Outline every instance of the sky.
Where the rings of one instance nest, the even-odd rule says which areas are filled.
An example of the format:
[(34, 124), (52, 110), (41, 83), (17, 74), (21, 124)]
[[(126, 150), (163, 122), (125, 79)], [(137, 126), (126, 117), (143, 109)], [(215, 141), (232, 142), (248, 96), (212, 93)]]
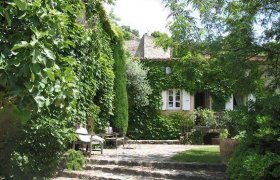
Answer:
[(117, 23), (120, 25), (127, 25), (131, 27), (133, 29), (135, 29), (139, 31), (140, 37), (145, 33), (151, 34), (151, 33), (155, 31), (159, 31), (168, 33), (168, 30), (166, 26), (168, 22), (167, 18), (169, 13), (168, 9), (164, 7), (164, 5), (161, 0), (116, 0), (115, 4), (114, 6), (110, 6), (106, 5), (105, 7), (109, 13), (112, 9), (113, 10), (113, 14), (121, 20)]

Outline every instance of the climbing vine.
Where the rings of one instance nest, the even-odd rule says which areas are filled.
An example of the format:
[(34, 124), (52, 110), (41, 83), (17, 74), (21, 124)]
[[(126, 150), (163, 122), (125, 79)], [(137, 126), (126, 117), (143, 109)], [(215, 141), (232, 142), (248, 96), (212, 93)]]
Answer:
[[(209, 92), (214, 99), (224, 102), (226, 102), (232, 93), (241, 93), (246, 95), (254, 92), (262, 85), (257, 82), (260, 82), (260, 71), (258, 68), (258, 63), (247, 61), (229, 62), (213, 59), (207, 59), (200, 55), (196, 56), (190, 54), (180, 59), (169, 61), (143, 61), (143, 63), (149, 70), (147, 74), (155, 96), (160, 96), (161, 91), (175, 88), (184, 89), (192, 94), (204, 91)], [(170, 74), (166, 74), (165, 69), (166, 67), (170, 67), (172, 72)], [(237, 71), (236, 69), (242, 65), (243, 69)]]
[[(125, 98), (122, 104), (113, 103), (115, 94), (126, 93), (125, 89), (117, 89), (115, 84), (125, 80), (125, 76), (117, 82), (114, 81), (121, 69), (116, 68), (115, 62), (118, 62), (118, 67), (125, 66), (122, 48), (116, 48), (122, 45), (121, 36), (117, 35), (110, 23), (102, 4), (102, 0), (68, 0), (64, 1), (42, 0), (12, 0), (0, 2), (0, 112), (5, 114), (0, 117), (1, 127), (8, 127), (9, 121), (15, 119), (12, 123), (17, 123), (15, 132), (5, 128), (6, 135), (0, 137), (0, 153), (6, 153), (5, 157), (1, 156), (0, 175), (8, 178), (23, 179), (31, 179), (35, 177), (39, 179), (50, 176), (55, 168), (73, 137), (71, 132), (75, 123), (80, 122), (90, 121), (93, 130), (104, 129), (115, 112), (115, 116), (127, 120), (127, 116), (124, 112), (122, 117), (118, 111), (113, 111), (113, 105), (119, 105), (125, 109)], [(14, 147), (6, 150), (6, 145), (9, 139), (14, 139), (8, 147)]]

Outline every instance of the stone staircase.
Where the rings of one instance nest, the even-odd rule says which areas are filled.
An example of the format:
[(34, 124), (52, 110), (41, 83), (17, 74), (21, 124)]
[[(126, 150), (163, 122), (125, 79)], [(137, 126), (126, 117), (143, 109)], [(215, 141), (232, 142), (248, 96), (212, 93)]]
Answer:
[(132, 180), (153, 179), (173, 179), (208, 180), (218, 180), (227, 179), (225, 174), (226, 166), (223, 164), (211, 164), (189, 163), (169, 162), (145, 161), (147, 160), (141, 161), (137, 160), (125, 159), (104, 158), (100, 157), (101, 158), (89, 158), (86, 166), (84, 171), (64, 171), (59, 174), (59, 177), (55, 178), (55, 180), (76, 179), (98, 179), (119, 180), (128, 179)]

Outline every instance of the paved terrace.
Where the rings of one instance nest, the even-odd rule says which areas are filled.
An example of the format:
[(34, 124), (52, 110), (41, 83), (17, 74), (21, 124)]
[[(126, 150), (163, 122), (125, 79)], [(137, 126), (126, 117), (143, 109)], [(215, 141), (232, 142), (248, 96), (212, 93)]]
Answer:
[(99, 151), (94, 151), (94, 154), (92, 155), (92, 159), (108, 159), (123, 160), (127, 160), (152, 161), (163, 162), (167, 161), (171, 161), (171, 157), (177, 153), (183, 151), (196, 148), (207, 147), (206, 145), (190, 145), (168, 144), (170, 145), (164, 144), (126, 144), (125, 147), (119, 146), (118, 149), (104, 149), (103, 155), (101, 155)]

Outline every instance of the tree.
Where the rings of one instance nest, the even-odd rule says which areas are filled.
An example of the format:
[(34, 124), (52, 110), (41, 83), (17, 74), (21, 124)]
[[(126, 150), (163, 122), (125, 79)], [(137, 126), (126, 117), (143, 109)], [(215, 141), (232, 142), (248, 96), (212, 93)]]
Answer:
[(218, 59), (224, 66), (224, 72), (228, 73), (231, 77), (232, 82), (243, 82), (241, 74), (247, 69), (246, 63), (254, 58), (260, 61), (266, 67), (265, 71), (267, 78), (269, 93), (262, 92), (255, 103), (249, 103), (249, 107), (239, 111), (240, 117), (236, 119), (243, 133), (240, 144), (231, 159), (228, 166), (228, 172), (231, 179), (279, 179), (280, 162), (279, 147), (279, 134), (280, 130), (279, 123), (279, 95), (274, 94), (280, 86), (279, 66), (280, 46), (280, 1), (268, 0), (263, 1), (255, 0), (241, 0), (237, 1), (217, 0), (202, 1), (192, 0), (164, 0), (171, 11), (174, 20), (170, 27), (172, 34), (173, 41), (178, 44), (177, 54), (183, 56), (188, 52), (197, 53), (206, 52), (210, 54), (212, 59)]
[(127, 75), (127, 89), (128, 95), (129, 109), (130, 115), (133, 115), (133, 111), (136, 111), (141, 110), (141, 107), (147, 106), (149, 103), (148, 97), (151, 93), (151, 88), (147, 79), (147, 70), (144, 69), (138, 60), (132, 59), (130, 58), (127, 63), (127, 69), (126, 73)]
[(280, 28), (280, 6), (278, 1), (272, 0), (263, 1), (253, 0), (249, 1), (245, 0), (236, 1), (216, 0), (205, 1), (189, 0), (163, 0), (171, 11), (171, 16), (175, 19), (169, 26), (173, 39), (179, 47), (176, 53), (182, 56), (188, 51), (195, 53), (202, 52), (208, 52), (214, 57), (226, 59), (240, 59), (247, 60), (251, 57), (259, 55), (264, 55), (264, 59), (267, 59), (268, 74), (272, 79), (270, 84), (273, 90), (279, 88), (279, 56), (280, 52), (279, 48)]
[(123, 31), (124, 40), (128, 40), (137, 39), (139, 38), (139, 31), (135, 29), (133, 29), (129, 26), (127, 26), (123, 25), (122, 27), (121, 25), (122, 33)]

